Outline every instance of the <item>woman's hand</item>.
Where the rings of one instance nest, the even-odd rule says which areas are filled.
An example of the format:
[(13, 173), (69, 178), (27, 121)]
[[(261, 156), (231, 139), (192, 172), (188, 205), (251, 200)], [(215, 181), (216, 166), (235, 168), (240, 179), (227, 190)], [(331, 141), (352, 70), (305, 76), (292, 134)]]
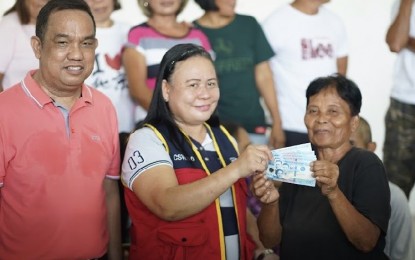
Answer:
[(264, 204), (271, 204), (275, 202), (279, 199), (279, 193), (273, 181), (271, 180), (266, 179), (265, 174), (266, 173), (256, 173), (252, 178), (252, 182), (250, 187), (253, 194)]
[(267, 146), (263, 145), (249, 145), (234, 163), (237, 164), (238, 169), (239, 177), (242, 178), (246, 177), (258, 172), (263, 172), (267, 169), (268, 161), (272, 159), (271, 153)]
[(317, 160), (312, 162), (309, 169), (313, 172), (313, 175), (316, 179), (317, 184), (320, 188), (323, 195), (327, 196), (329, 199), (334, 198), (338, 195), (339, 189), (337, 184), (339, 175), (339, 169), (337, 165), (332, 163), (328, 161)]
[(254, 259), (257, 260), (278, 260), (280, 259), (278, 255), (270, 249), (256, 249), (254, 253)]

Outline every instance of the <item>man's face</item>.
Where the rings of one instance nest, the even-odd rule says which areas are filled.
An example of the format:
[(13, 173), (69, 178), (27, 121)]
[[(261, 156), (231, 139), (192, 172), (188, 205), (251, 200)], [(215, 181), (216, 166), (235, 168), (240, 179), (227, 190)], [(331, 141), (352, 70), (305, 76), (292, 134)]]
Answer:
[(97, 45), (97, 41), (94, 35), (94, 28), (92, 19), (87, 13), (79, 10), (62, 10), (51, 14), (48, 22), (43, 41), (36, 37), (32, 37), (32, 45), (36, 56), (40, 61), (40, 74), (39, 83), (44, 87), (62, 92), (72, 92), (80, 89), (85, 79), (89, 76), (93, 69), (94, 64), (95, 50)]

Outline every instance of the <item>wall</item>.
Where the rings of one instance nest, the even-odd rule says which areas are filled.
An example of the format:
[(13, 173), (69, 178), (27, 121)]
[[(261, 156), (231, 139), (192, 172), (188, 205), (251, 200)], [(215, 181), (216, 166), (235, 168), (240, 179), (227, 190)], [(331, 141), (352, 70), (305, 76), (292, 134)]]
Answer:
[[(390, 10), (393, 0), (367, 0), (363, 1), (357, 0), (333, 0), (326, 6), (335, 12), (344, 20), (348, 33), (350, 44), (349, 67), (348, 76), (356, 82), (361, 89), (363, 96), (363, 104), (361, 113), (369, 122), (372, 125), (373, 137), (378, 144), (377, 154), (382, 157), (382, 148), (384, 136), (384, 125), (383, 118), (389, 103), (389, 97), (391, 82), (391, 75), (394, 59), (394, 54), (390, 53), (387, 46), (384, 41), (386, 30), (390, 22)], [(266, 18), (270, 12), (282, 4), (292, 1), (284, 0), (238, 0), (237, 11), (241, 13), (254, 15), (260, 22)], [(122, 9), (114, 13), (114, 19), (119, 19), (131, 24), (136, 24), (146, 20), (138, 8), (135, 0), (121, 0)], [(179, 17), (180, 20), (192, 21), (202, 14), (200, 8), (191, 0), (184, 11)], [(15, 2), (13, 0), (0, 0), (0, 13), (2, 13)]]

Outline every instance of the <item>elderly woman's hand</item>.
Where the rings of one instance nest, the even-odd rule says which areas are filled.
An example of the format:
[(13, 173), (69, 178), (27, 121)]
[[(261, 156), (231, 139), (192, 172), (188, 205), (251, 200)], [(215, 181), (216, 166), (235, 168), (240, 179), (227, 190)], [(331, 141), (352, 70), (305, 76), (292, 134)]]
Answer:
[(266, 173), (257, 173), (259, 174), (255, 174), (252, 178), (252, 182), (250, 186), (250, 188), (253, 194), (264, 204), (270, 204), (276, 202), (279, 198), (279, 193), (273, 181), (271, 180), (266, 179), (265, 174)]
[(337, 182), (339, 175), (339, 169), (337, 165), (328, 161), (319, 160), (311, 162), (310, 168), (313, 173), (313, 175), (316, 179), (317, 184), (321, 189), (322, 194), (326, 196), (330, 199), (335, 198), (337, 195), (339, 190)]

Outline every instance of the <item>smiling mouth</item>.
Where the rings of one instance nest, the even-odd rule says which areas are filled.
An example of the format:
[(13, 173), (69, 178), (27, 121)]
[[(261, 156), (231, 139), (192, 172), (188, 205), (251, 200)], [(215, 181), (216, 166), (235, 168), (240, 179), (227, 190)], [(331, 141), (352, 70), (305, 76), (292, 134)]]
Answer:
[(94, 12), (99, 13), (104, 13), (106, 10), (106, 8), (102, 7), (103, 8), (98, 8), (94, 9)]
[(159, 4), (162, 6), (165, 7), (173, 6), (174, 4), (174, 2), (163, 2)]
[(199, 106), (196, 106), (197, 109), (201, 111), (208, 111), (209, 110), (211, 106), (209, 105), (203, 105)]
[(80, 71), (84, 68), (81, 66), (69, 66), (64, 68), (68, 69), (66, 70), (73, 71)]
[(317, 129), (319, 130), (315, 130), (314, 133), (319, 134), (320, 134), (328, 133), (330, 131), (323, 129)]

